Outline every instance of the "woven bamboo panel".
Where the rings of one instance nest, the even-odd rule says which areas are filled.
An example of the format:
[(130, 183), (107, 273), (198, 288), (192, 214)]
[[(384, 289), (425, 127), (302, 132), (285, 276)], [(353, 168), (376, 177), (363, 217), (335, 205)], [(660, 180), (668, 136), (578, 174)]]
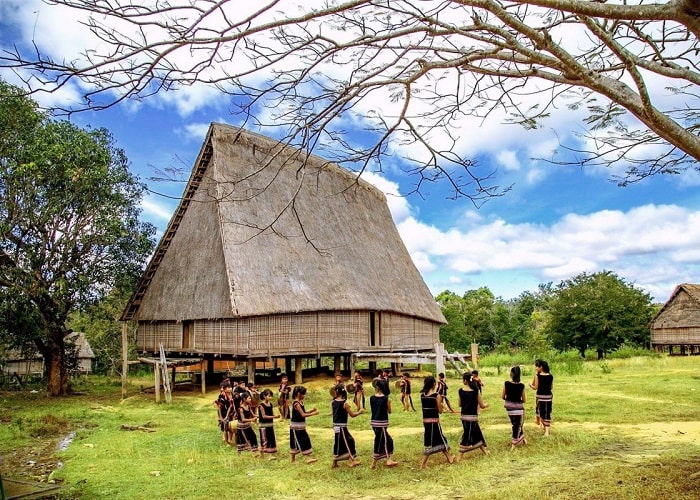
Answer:
[(322, 312), (318, 313), (318, 344), (320, 349), (329, 351), (358, 350), (363, 349), (369, 345), (369, 340), (368, 336), (369, 328), (369, 313), (365, 311), (349, 311), (339, 312)]
[(157, 323), (143, 323), (139, 324), (137, 335), (137, 346), (139, 350), (157, 352), (159, 347), (162, 342), (165, 350), (178, 350), (182, 349), (182, 324), (174, 322), (159, 322)]
[(396, 314), (388, 313), (381, 314), (381, 345), (388, 348), (393, 349), (417, 348), (418, 349), (432, 349), (439, 337), (439, 326), (427, 321)]
[(380, 345), (390, 349), (398, 349), (404, 346), (414, 346), (414, 330), (413, 319), (409, 317), (390, 313), (382, 313), (381, 317), (380, 334)]
[(693, 344), (700, 345), (700, 327), (678, 327), (676, 328), (652, 328), (651, 333), (651, 343), (654, 344), (679, 345), (684, 344), (688, 345)]

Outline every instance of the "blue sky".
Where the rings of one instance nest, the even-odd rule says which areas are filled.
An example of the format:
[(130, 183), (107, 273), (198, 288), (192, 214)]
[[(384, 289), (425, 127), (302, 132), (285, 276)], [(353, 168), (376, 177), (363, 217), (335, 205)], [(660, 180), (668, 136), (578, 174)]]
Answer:
[[(610, 180), (612, 171), (559, 166), (530, 158), (548, 156), (563, 130), (580, 128), (578, 117), (563, 114), (553, 117), (542, 129), (530, 132), (497, 122), (464, 124), (459, 148), (485, 167), (496, 169), (497, 184), (514, 186), (505, 196), (490, 200), (478, 209), (468, 200), (448, 200), (443, 186), (426, 186), (421, 195), (399, 196), (409, 191), (414, 180), (400, 173), (395, 159), (391, 159), (383, 172), (366, 177), (386, 193), (394, 220), (416, 264), (434, 295), (448, 288), (457, 293), (484, 286), (507, 300), (548, 281), (557, 283), (583, 272), (610, 270), (648, 292), (659, 302), (665, 301), (679, 282), (700, 282), (700, 175), (692, 172), (677, 176), (655, 177), (622, 189)], [(133, 171), (144, 180), (171, 166), (189, 171), (197, 156), (208, 125), (212, 120), (237, 125), (240, 119), (229, 114), (230, 99), (210, 88), (194, 87), (137, 103), (127, 103), (105, 111), (77, 114), (71, 119), (80, 126), (107, 127), (130, 158)], [(4, 49), (12, 43), (24, 46), (34, 38), (42, 49), (55, 57), (74, 57), (92, 43), (75, 22), (77, 14), (43, 4), (37, 0), (0, 0), (0, 44)], [(143, 217), (163, 231), (178, 200), (183, 184), (150, 182), (151, 189), (169, 196), (149, 195), (143, 202)], [(44, 104), (69, 101), (80, 95), (81, 88), (70, 87), (57, 94), (37, 97)], [(0, 69), (0, 75), (11, 83), (20, 83), (16, 76)]]

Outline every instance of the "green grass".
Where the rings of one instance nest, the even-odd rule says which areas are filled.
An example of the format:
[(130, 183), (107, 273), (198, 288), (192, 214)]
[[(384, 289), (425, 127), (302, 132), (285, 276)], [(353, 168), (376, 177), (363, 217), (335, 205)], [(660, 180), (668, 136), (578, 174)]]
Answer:
[[(172, 405), (155, 404), (153, 396), (139, 393), (135, 388), (149, 381), (134, 381), (128, 398), (121, 401), (119, 383), (97, 378), (84, 380), (80, 388), (85, 394), (64, 399), (49, 399), (36, 395), (3, 392), (0, 398), (0, 454), (10, 456), (19, 449), (44, 449), (45, 454), (64, 465), (50, 476), (63, 483), (62, 498), (304, 498), (455, 498), (518, 499), (533, 496), (540, 498), (697, 498), (700, 492), (696, 474), (700, 468), (700, 379), (697, 373), (699, 358), (677, 357), (633, 357), (581, 363), (578, 373), (564, 371), (567, 361), (550, 365), (555, 376), (552, 437), (544, 438), (533, 422), (532, 391), (528, 392), (526, 430), (528, 445), (509, 452), (509, 424), (499, 397), (505, 374), (495, 366), (480, 367), (485, 384), (484, 398), (492, 407), (481, 413), (480, 422), (491, 451), (489, 457), (473, 451), (459, 464), (447, 465), (442, 456), (432, 456), (425, 471), (417, 470), (422, 451), (422, 426), (419, 413), (404, 413), (394, 393), (390, 432), (395, 440), (397, 468), (369, 470), (373, 436), (365, 414), (350, 421), (350, 428), (357, 441), (361, 467), (330, 470), (333, 437), (328, 392), (331, 380), (310, 380), (306, 407), (317, 406), (322, 414), (307, 420), (318, 463), (310, 465), (289, 462), (287, 425), (275, 424), (280, 451), (277, 461), (270, 462), (224, 448), (215, 420), (215, 390), (207, 394), (176, 392)], [(457, 415), (443, 414), (443, 427), (453, 450), (457, 449), (462, 428)], [(66, 451), (54, 452), (56, 442), (72, 430), (76, 436)], [(142, 425), (150, 422), (156, 432), (122, 431), (121, 424)], [(18, 461), (9, 472), (7, 461), (2, 475), (25, 472), (26, 464)], [(455, 403), (460, 380), (449, 378), (451, 400)], [(529, 365), (523, 381), (533, 377)]]

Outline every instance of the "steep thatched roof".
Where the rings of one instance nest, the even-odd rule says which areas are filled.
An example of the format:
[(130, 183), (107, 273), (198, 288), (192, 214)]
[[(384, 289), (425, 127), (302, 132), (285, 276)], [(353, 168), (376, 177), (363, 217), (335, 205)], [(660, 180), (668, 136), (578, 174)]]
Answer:
[(671, 308), (673, 304), (681, 293), (686, 293), (689, 298), (695, 305), (695, 311), (692, 313), (686, 310), (684, 314), (675, 314), (673, 320), (676, 326), (700, 326), (700, 319), (697, 312), (700, 312), (700, 284), (693, 284), (685, 283), (676, 286), (670, 297), (654, 317), (651, 322), (652, 328), (662, 325), (657, 325), (657, 320), (663, 317), (667, 311)]
[(338, 166), (283, 145), (276, 141), (238, 128), (220, 124), (212, 124), (179, 206), (122, 318), (144, 321), (231, 318), (309, 311), (354, 310), (391, 311), (441, 323), (445, 321), (440, 309), (412, 261), (395, 227), (384, 196), (379, 190)]
[[(74, 344), (77, 348), (77, 357), (80, 359), (94, 359), (95, 356), (90, 344), (84, 332), (74, 332), (69, 334), (65, 338), (66, 341)], [(8, 361), (33, 360), (43, 359), (43, 357), (39, 351), (35, 349), (31, 349), (27, 352), (23, 352), (18, 349), (8, 349), (2, 346), (0, 346), (1, 357)]]

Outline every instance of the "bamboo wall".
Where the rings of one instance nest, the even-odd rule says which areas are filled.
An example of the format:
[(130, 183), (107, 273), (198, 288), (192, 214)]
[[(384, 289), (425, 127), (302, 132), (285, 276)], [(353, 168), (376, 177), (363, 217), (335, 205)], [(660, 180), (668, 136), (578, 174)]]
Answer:
[(698, 302), (682, 289), (664, 308), (651, 325), (651, 345), (700, 345), (700, 308)]
[(651, 333), (651, 345), (700, 345), (700, 326), (697, 327), (686, 327), (664, 328), (652, 328)]
[(206, 354), (224, 354), (236, 357), (261, 357), (353, 352), (371, 349), (399, 351), (430, 350), (438, 340), (439, 327), (437, 323), (387, 312), (377, 313), (375, 343), (371, 346), (370, 323), (370, 313), (366, 311), (340, 311), (336, 312), (314, 312), (233, 319), (199, 320), (188, 322), (143, 322), (139, 324), (137, 334), (137, 347), (139, 351), (158, 352), (160, 342), (166, 351), (176, 351)]

